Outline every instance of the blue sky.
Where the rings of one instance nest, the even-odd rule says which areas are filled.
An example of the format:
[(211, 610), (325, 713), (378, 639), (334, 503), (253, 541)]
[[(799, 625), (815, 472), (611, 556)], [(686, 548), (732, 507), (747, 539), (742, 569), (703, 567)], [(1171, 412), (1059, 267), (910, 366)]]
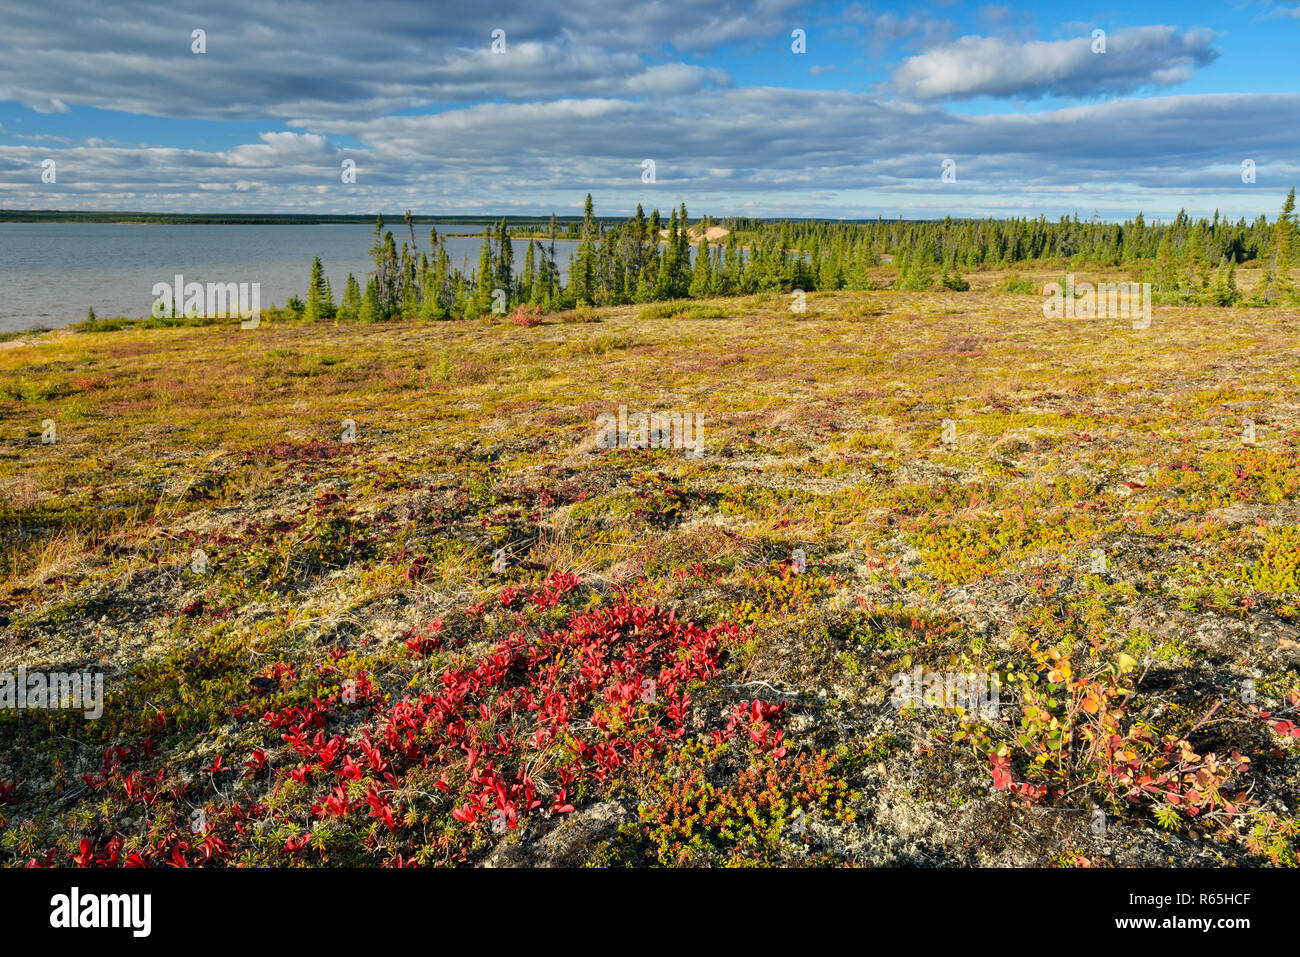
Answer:
[[(250, 212), (574, 213), (590, 190), (602, 215), (687, 203), (693, 214), (837, 217), (1060, 214), (1167, 218), (1179, 211), (1274, 216), (1287, 189), (1300, 178), (1300, 95), (1296, 91), (1300, 4), (1289, 0), (1084, 6), (1048, 4), (713, 2), (482, 0), (469, 4), (398, 2), (280, 4), (239, 0), (213, 5), (56, 0), (0, 7), (0, 208)], [(1241, 163), (1255, 161), (1255, 183), (1242, 182)], [(356, 182), (342, 182), (343, 161), (355, 162)], [(793, 51), (795, 29), (805, 31), (806, 53)], [(645, 159), (655, 161), (655, 182), (642, 181)], [(54, 161), (54, 183), (41, 180), (46, 160)], [(205, 52), (194, 52), (195, 29), (204, 30)], [(956, 178), (940, 178), (947, 159)]]

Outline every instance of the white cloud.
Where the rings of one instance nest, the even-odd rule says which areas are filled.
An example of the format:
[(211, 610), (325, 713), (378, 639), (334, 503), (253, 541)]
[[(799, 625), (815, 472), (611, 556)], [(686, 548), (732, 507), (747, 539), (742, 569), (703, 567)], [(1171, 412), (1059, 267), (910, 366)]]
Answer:
[(29, 97), (23, 101), (29, 108), (38, 113), (45, 114), (64, 114), (69, 112), (70, 108), (61, 100), (57, 98)]
[(1019, 42), (999, 37), (967, 36), (907, 59), (893, 73), (893, 83), (900, 93), (919, 99), (956, 99), (980, 96), (1033, 98), (1051, 95), (1080, 97), (1108, 93), (1128, 93), (1149, 86), (1169, 86), (1187, 80), (1193, 68), (1211, 63), (1219, 54), (1211, 47), (1212, 35), (1207, 31), (1180, 32), (1170, 26), (1144, 26), (1118, 31), (1106, 37), (1105, 53), (1094, 53), (1090, 35), (1068, 40)]

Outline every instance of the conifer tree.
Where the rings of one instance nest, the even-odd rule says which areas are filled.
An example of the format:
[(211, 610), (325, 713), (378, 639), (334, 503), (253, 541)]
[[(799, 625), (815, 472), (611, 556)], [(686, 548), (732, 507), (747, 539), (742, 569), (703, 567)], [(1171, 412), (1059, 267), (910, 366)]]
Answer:
[[(583, 235), (576, 259), (570, 267), (570, 287), (575, 304), (593, 304), (596, 300), (597, 257), (594, 232), (584, 225)], [(590, 209), (590, 197), (588, 197), (588, 209)]]
[(382, 264), (377, 290), (381, 314), (381, 318), (386, 319), (391, 317), (396, 308), (400, 282), (401, 282), (400, 265), (394, 238), (391, 231), (385, 231)]
[(1185, 288), (1192, 290), (1203, 289), (1207, 283), (1208, 264), (1206, 258), (1207, 231), (1203, 221), (1199, 221), (1189, 230), (1183, 257), (1183, 274), (1185, 278)]
[(940, 283), (944, 287), (956, 291), (966, 291), (970, 290), (970, 284), (962, 277), (957, 269), (955, 255), (944, 262)]
[(442, 293), (439, 281), (435, 272), (431, 271), (426, 276), (425, 283), (420, 298), (418, 309), (418, 317), (425, 321), (443, 319), (446, 315), (446, 310), (442, 302)]
[(655, 299), (670, 299), (674, 297), (674, 280), (678, 271), (677, 266), (678, 247), (676, 239), (677, 233), (677, 213), (674, 209), (669, 220), (667, 241), (665, 245), (656, 280)]
[(535, 266), (534, 243), (530, 238), (526, 247), (523, 273), (519, 285), (518, 294), (520, 301), (531, 302), (535, 276)]
[(362, 299), (358, 315), (359, 322), (372, 323), (381, 321), (385, 318), (380, 297), (377, 278), (371, 276), (367, 283), (365, 293)]
[(928, 290), (933, 282), (933, 261), (927, 246), (923, 246), (908, 256), (900, 270), (900, 278), (898, 288), (910, 291), (921, 291)]
[(1224, 306), (1233, 305), (1241, 299), (1235, 278), (1235, 262), (1230, 261), (1225, 257), (1217, 268), (1210, 294), (1210, 300), (1217, 305)]
[(485, 228), (480, 254), (480, 259), (476, 277), (476, 288), (471, 308), (473, 315), (484, 315), (491, 311), (493, 303), (494, 273), (492, 255), (491, 226)]
[(332, 302), (327, 287), (320, 258), (318, 256), (313, 259), (304, 315), (306, 321), (314, 321), (331, 317), (333, 312)]
[(629, 245), (630, 255), (629, 266), (633, 276), (638, 276), (643, 271), (646, 255), (646, 244), (649, 238), (648, 233), (648, 223), (642, 207), (638, 202), (632, 225)]
[(1154, 267), (1156, 290), (1164, 294), (1172, 293), (1178, 287), (1177, 267), (1174, 259), (1173, 238), (1173, 229), (1166, 227), (1160, 242), (1155, 261)]
[(1293, 186), (1284, 201), (1282, 209), (1274, 226), (1268, 268), (1263, 282), (1265, 300), (1271, 300), (1277, 292), (1286, 295), (1294, 295), (1294, 288), (1289, 273), (1294, 264), (1296, 250), (1297, 228), (1295, 208), (1295, 190)]
[(498, 230), (498, 252), (496, 270), (497, 287), (503, 289), (509, 298), (513, 290), (513, 248), (504, 217), (500, 222)]
[(697, 254), (688, 291), (691, 297), (701, 298), (709, 296), (713, 289), (713, 279), (711, 258), (707, 242), (701, 240)]
[(338, 311), (338, 317), (342, 319), (353, 320), (357, 319), (361, 308), (361, 291), (357, 281), (353, 275), (349, 273), (340, 307)]
[(688, 294), (691, 274), (691, 247), (688, 228), (687, 210), (684, 201), (680, 207), (680, 213), (678, 217), (679, 232), (676, 238), (677, 249), (675, 259), (675, 269), (672, 279), (673, 297), (683, 297)]

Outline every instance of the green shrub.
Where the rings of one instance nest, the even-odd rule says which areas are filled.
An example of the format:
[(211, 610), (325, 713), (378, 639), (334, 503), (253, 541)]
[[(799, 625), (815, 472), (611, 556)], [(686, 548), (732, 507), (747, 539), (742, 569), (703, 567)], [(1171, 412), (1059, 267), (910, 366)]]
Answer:
[(1002, 290), (1009, 293), (1028, 295), (1039, 295), (1039, 290), (1032, 278), (1014, 274), (1005, 279), (1002, 285)]

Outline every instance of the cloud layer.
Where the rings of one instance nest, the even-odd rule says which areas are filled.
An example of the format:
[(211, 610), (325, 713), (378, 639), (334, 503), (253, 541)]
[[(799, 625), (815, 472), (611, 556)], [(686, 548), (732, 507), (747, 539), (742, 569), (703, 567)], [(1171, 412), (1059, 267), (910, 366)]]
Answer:
[[(698, 212), (841, 216), (1066, 212), (1126, 216), (1152, 203), (1275, 212), (1277, 192), (1300, 174), (1300, 94), (1169, 94), (1167, 89), (1219, 56), (1209, 31), (1146, 25), (1113, 31), (1096, 54), (1088, 32), (1054, 42), (1025, 38), (1027, 19), (1005, 8), (983, 8), (980, 20), (1002, 35), (959, 37), (950, 20), (849, 6), (834, 21), (841, 36), (857, 37), (862, 59), (874, 57), (882, 35), (915, 51), (868, 84), (853, 56), (830, 57), (828, 18), (788, 2), (618, 5), (592, 0), (521, 5), (500, 0), (433, 8), (417, 18), (407, 3), (272, 5), (237, 0), (214, 14), (129, 0), (125, 17), (105, 20), (96, 3), (58, 0), (53, 7), (15, 7), (0, 38), (0, 98), (26, 106), (26, 131), (0, 128), (0, 207), (356, 212), (409, 207), (424, 212), (569, 212), (590, 189), (604, 213), (687, 202)], [(754, 64), (785, 65), (791, 24), (806, 24), (814, 45), (789, 73), (823, 88), (753, 85)], [(221, 149), (167, 131), (195, 118), (220, 131), (233, 121), (263, 129)], [(66, 134), (88, 107), (119, 112), (115, 136)], [(975, 98), (1011, 98), (1009, 109), (959, 113), (959, 103)], [(1257, 162), (1258, 183), (1240, 183), (1242, 160)], [(207, 54), (191, 53), (193, 29), (206, 30)], [(57, 161), (57, 183), (40, 181), (44, 159)], [(956, 183), (939, 181), (943, 159), (957, 163)], [(656, 163), (657, 182), (641, 181), (644, 159)], [(343, 161), (356, 163), (356, 183), (341, 180)], [(505, 30), (505, 52), (491, 50), (495, 29)], [(1017, 104), (1049, 97), (1032, 113)]]

